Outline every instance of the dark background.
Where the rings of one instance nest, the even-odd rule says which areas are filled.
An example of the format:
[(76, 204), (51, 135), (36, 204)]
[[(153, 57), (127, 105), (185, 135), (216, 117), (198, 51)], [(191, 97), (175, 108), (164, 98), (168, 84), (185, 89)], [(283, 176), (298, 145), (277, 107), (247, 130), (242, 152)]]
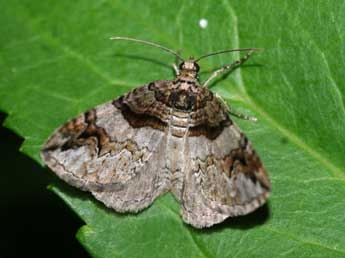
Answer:
[[(0, 126), (0, 148), (1, 162), (0, 185), (1, 202), (0, 205), (1, 236), (0, 241), (0, 255), (2, 258), (13, 257), (66, 257), (66, 253), (70, 257), (90, 257), (75, 237), (78, 228), (84, 224), (57, 196), (46, 188), (49, 183), (53, 182), (57, 179), (41, 166), (18, 150), (23, 140), (12, 132), (2, 126)], [(6, 116), (0, 112), (0, 125), (2, 124)]]

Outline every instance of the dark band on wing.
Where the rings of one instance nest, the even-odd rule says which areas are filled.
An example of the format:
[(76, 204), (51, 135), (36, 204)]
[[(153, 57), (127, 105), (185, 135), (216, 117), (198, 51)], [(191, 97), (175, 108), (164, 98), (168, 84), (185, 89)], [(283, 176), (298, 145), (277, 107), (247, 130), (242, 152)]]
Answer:
[(264, 168), (259, 157), (254, 150), (245, 135), (241, 134), (240, 144), (239, 148), (232, 150), (231, 153), (224, 158), (225, 165), (225, 169), (228, 177), (236, 177), (239, 173), (244, 174), (248, 178), (255, 184), (259, 179), (260, 184), (269, 192), (271, 187), (267, 176)]
[(162, 131), (164, 131), (167, 126), (167, 123), (154, 116), (143, 113), (137, 113), (133, 112), (129, 106), (123, 101), (124, 97), (123, 96), (113, 101), (113, 105), (121, 111), (124, 118), (133, 128), (139, 128), (147, 126), (149, 126), (155, 129)]
[(68, 141), (63, 145), (61, 146), (61, 150), (63, 151), (73, 147), (74, 146), (78, 146), (82, 144), (82, 143), (85, 144), (85, 141), (89, 140), (92, 138), (97, 140), (98, 153), (100, 153), (102, 146), (107, 145), (105, 144), (109, 143), (110, 139), (105, 130), (105, 129), (96, 125), (97, 118), (95, 109), (93, 109), (85, 113), (85, 118), (84, 122), (86, 126), (85, 130), (79, 134), (77, 138), (73, 139), (73, 138)]
[[(47, 141), (44, 145), (44, 148), (42, 149), (42, 153), (47, 153), (47, 152), (56, 150), (63, 147), (64, 145), (71, 144), (71, 142), (76, 138), (72, 136), (78, 135), (85, 130), (86, 126), (82, 120), (78, 119), (72, 119), (61, 127), (58, 131), (58, 133), (54, 133)], [(65, 139), (64, 143), (62, 146), (61, 143), (60, 138)], [(56, 135), (59, 135), (60, 137), (56, 137)]]
[(53, 151), (57, 149), (64, 151), (76, 147), (87, 144), (87, 141), (97, 142), (98, 152), (99, 153), (104, 145), (109, 144), (110, 139), (104, 128), (100, 127), (96, 125), (97, 118), (95, 109), (92, 109), (84, 114), (83, 117), (85, 119), (74, 119), (68, 122), (58, 130), (62, 139), (66, 139), (66, 141), (59, 141), (53, 137), (49, 139), (42, 151), (45, 152)]
[(220, 122), (218, 126), (212, 126), (208, 124), (207, 123), (198, 125), (193, 127), (190, 127), (188, 132), (188, 136), (193, 137), (195, 137), (203, 135), (209, 139), (212, 140), (216, 139), (219, 135), (223, 132), (224, 128), (228, 127), (232, 125), (232, 121), (228, 118), (227, 119)]
[[(163, 131), (167, 128), (168, 124), (165, 122), (154, 116), (143, 113), (136, 113), (132, 111), (128, 104), (124, 103), (124, 97), (121, 97), (113, 101), (113, 105), (117, 108), (120, 109), (124, 118), (133, 128), (140, 128), (145, 126), (149, 126), (156, 129)], [(212, 140), (216, 139), (223, 131), (228, 126), (232, 125), (232, 121), (228, 118), (222, 121), (216, 126), (212, 126), (206, 123), (195, 126), (188, 129), (188, 136), (195, 137), (203, 135), (209, 139)], [(177, 137), (182, 137), (185, 135), (181, 134), (182, 135), (174, 135)]]

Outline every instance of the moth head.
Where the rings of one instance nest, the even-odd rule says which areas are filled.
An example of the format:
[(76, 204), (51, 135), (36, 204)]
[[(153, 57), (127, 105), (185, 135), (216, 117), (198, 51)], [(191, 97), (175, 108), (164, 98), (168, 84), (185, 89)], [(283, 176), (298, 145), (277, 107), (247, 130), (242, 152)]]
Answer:
[(181, 74), (188, 77), (196, 78), (200, 68), (198, 64), (194, 59), (195, 58), (191, 57), (189, 59), (181, 63), (179, 67)]

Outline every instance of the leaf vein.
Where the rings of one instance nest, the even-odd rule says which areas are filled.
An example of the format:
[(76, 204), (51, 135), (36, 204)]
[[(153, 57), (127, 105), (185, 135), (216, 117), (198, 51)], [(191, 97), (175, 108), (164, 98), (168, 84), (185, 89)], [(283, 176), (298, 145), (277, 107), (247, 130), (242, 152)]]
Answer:
[[(236, 78), (240, 86), (240, 90), (241, 90), (244, 97), (251, 108), (261, 115), (268, 122), (274, 127), (282, 134), (290, 140), (297, 146), (307, 153), (313, 158), (320, 162), (322, 164), (329, 170), (331, 171), (333, 175), (343, 180), (345, 179), (345, 175), (344, 175), (342, 170), (334, 165), (323, 155), (306, 144), (303, 140), (276, 121), (255, 102), (250, 96), (247, 92), (242, 78), (241, 69), (237, 69), (238, 71), (238, 76)], [(236, 16), (236, 14), (231, 6), (228, 2), (224, 1), (232, 15)], [(237, 45), (234, 47), (239, 48), (240, 44), (238, 38), (239, 37), (238, 33), (238, 29), (235, 29), (236, 34), (235, 37)], [(233, 26), (239, 26), (236, 21)]]

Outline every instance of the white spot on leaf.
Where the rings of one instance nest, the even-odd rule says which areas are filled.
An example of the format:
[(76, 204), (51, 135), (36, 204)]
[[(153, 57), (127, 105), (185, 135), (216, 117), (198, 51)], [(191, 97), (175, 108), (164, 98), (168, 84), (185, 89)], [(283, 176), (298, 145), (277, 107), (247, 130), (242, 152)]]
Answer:
[(207, 20), (203, 18), (201, 20), (200, 18), (199, 25), (202, 29), (205, 29), (208, 25), (208, 20)]

